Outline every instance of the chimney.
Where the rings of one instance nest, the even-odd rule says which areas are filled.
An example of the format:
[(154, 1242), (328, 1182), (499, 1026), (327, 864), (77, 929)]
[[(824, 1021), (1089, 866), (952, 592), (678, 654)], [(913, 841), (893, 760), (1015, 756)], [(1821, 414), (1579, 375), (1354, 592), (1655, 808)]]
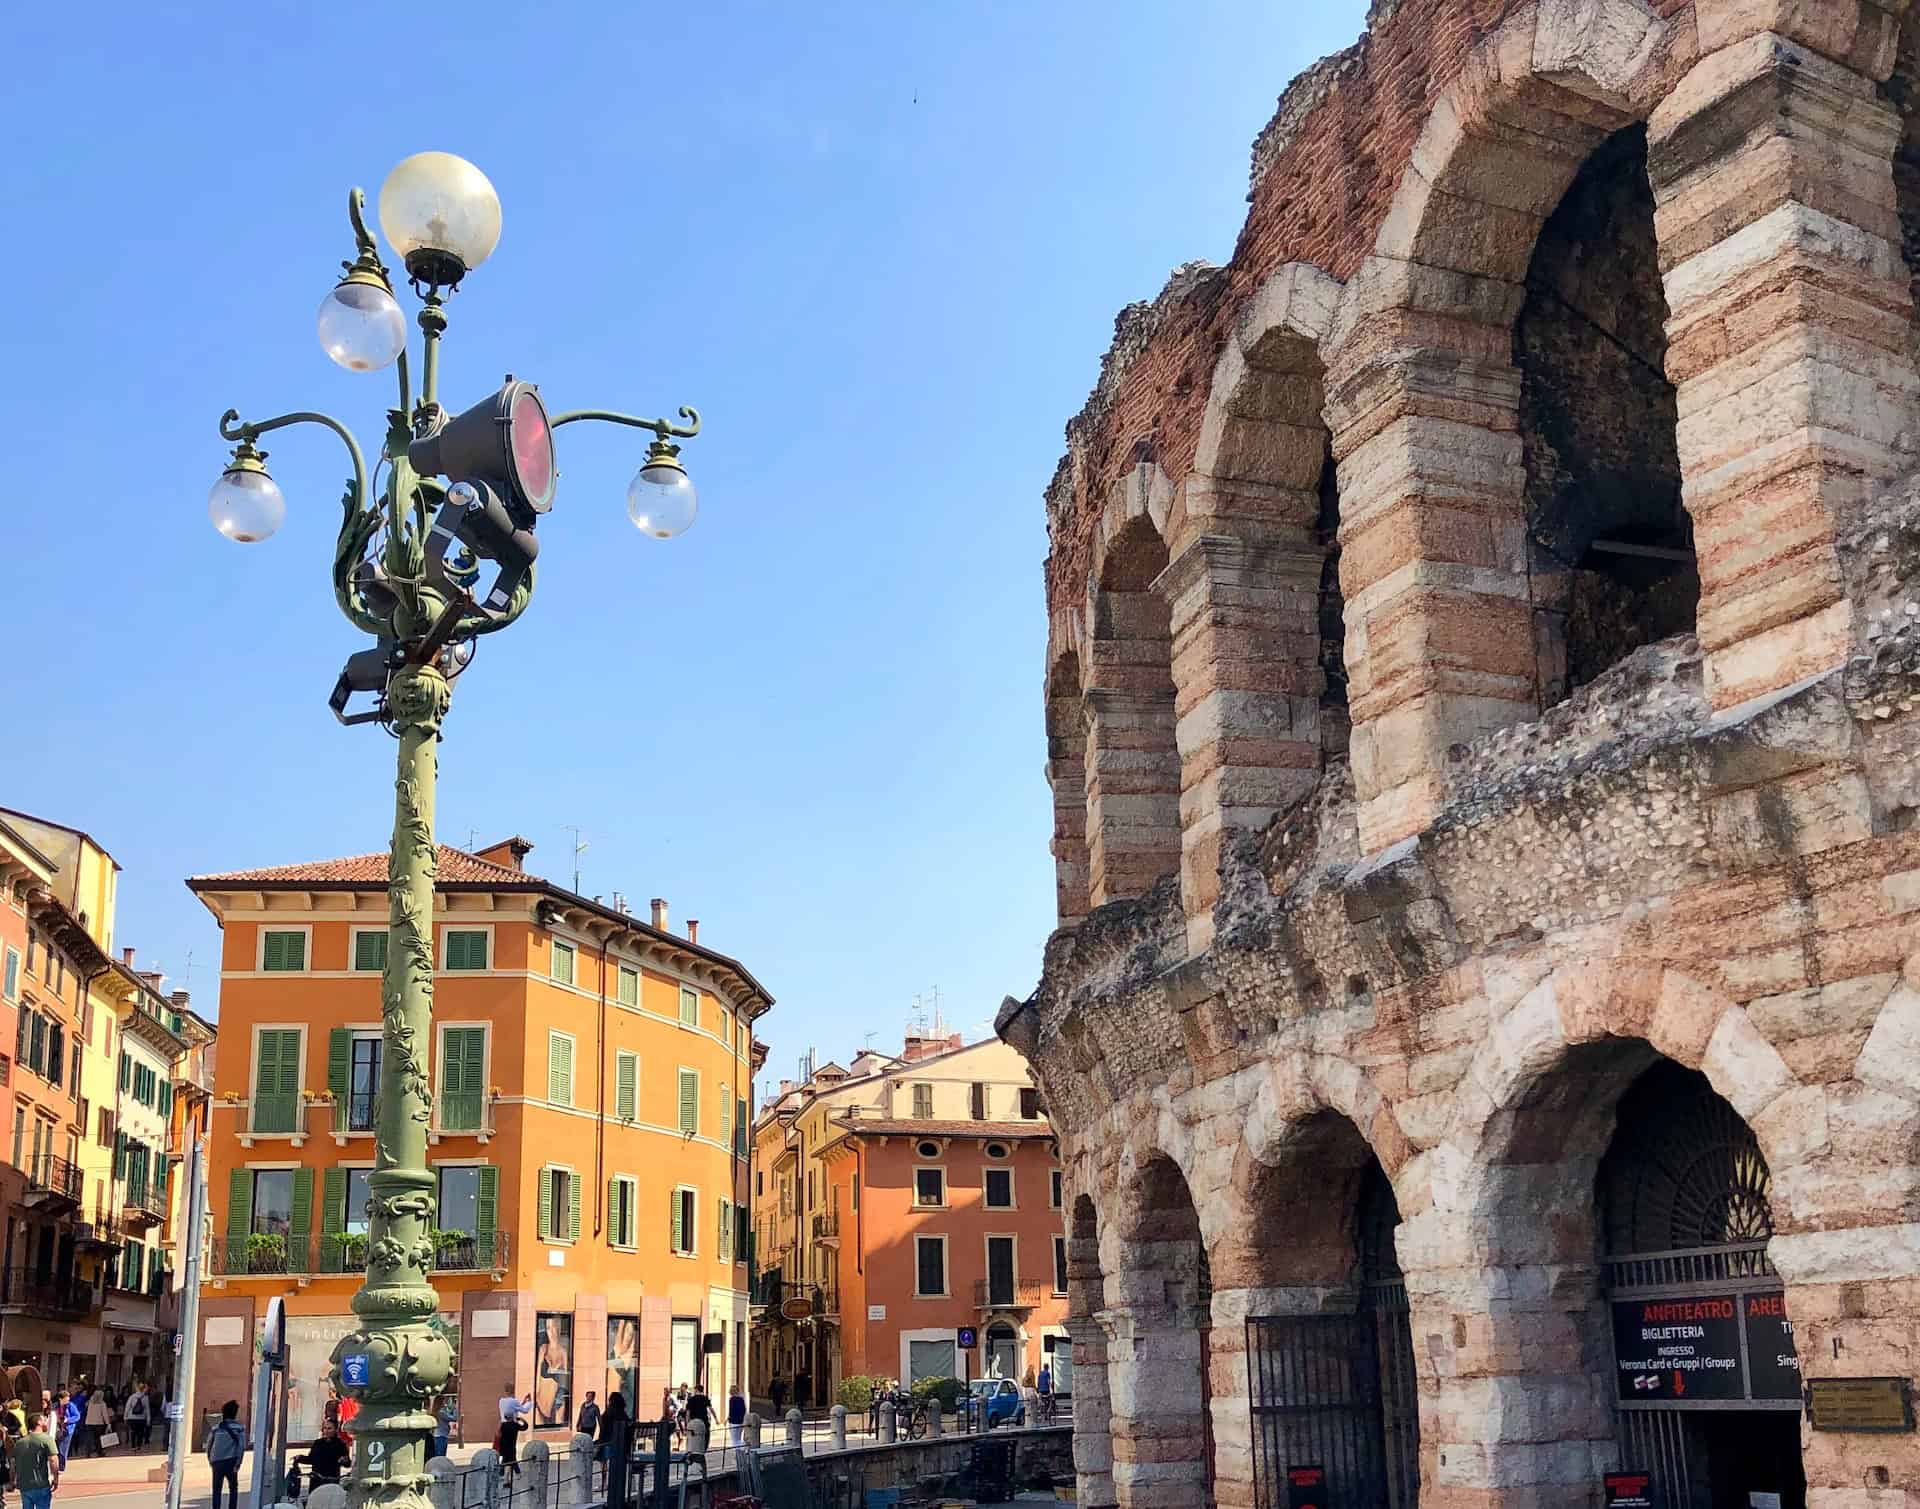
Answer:
[(530, 841), (516, 835), (494, 843), (484, 848), (473, 851), (476, 858), (519, 871), (524, 870), (524, 859), (534, 846)]
[(651, 924), (654, 929), (664, 932), (669, 928), (669, 904), (665, 898), (656, 897), (651, 899)]
[(689, 942), (698, 942), (699, 919), (689, 918), (686, 925), (687, 931), (687, 938)]
[(131, 946), (123, 947), (122, 958), (124, 966), (131, 970), (134, 964), (135, 956), (135, 949)]
[(188, 1009), (190, 1002), (190, 992), (185, 989), (175, 989), (171, 994), (169, 998), (172, 1005), (182, 1010)]
[(623, 892), (615, 891), (612, 895), (612, 908), (624, 915), (628, 912), (626, 897)]

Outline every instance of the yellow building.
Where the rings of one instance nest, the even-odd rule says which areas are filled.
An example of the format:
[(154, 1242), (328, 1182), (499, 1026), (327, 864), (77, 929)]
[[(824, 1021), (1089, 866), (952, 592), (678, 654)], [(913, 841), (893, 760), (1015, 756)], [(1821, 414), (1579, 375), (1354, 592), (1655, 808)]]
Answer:
[[(503, 1383), (534, 1396), (536, 1427), (569, 1427), (587, 1389), (652, 1410), (663, 1386), (704, 1376), (717, 1396), (742, 1375), (748, 1316), (747, 1113), (752, 1101), (752, 1023), (773, 1003), (742, 965), (699, 942), (697, 922), (674, 934), (661, 901), (647, 921), (557, 887), (522, 868), (530, 844), (514, 838), (473, 854), (441, 847), (436, 884), (434, 1028), (428, 1050), (434, 1104), (428, 1160), (439, 1176), (435, 1282), (444, 1332), (457, 1350), (462, 1415), (486, 1436)], [(387, 856), (380, 854), (195, 878), (187, 882), (223, 927), (219, 1052), (211, 1111), (209, 1186), (214, 1215), (211, 1271), (203, 1291), (200, 1404), (248, 1398), (253, 1336), (269, 1294), (286, 1297), (295, 1377), (306, 1381), (289, 1414), (294, 1439), (315, 1434), (324, 1408), (319, 1382), (335, 1340), (355, 1326), (349, 1302), (361, 1279), (382, 1050), (380, 992), (387, 938)]]

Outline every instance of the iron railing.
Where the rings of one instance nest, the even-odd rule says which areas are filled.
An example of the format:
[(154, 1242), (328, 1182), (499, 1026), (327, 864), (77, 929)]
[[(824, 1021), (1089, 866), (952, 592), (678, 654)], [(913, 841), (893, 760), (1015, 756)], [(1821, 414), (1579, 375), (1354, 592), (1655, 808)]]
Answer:
[(1320, 1496), (1313, 1501), (1337, 1509), (1410, 1509), (1417, 1489), (1417, 1450), (1413, 1455), (1411, 1488), (1396, 1440), (1390, 1443), (1384, 1413), (1378, 1323), (1394, 1319), (1363, 1308), (1358, 1314), (1254, 1316), (1247, 1320), (1247, 1347), (1254, 1467), (1254, 1503), (1258, 1509), (1283, 1509), (1290, 1501), (1291, 1474), (1310, 1468), (1324, 1474), (1324, 1480), (1310, 1485)]
[(71, 1201), (77, 1206), (80, 1202), (83, 1182), (81, 1168), (68, 1160), (45, 1152), (28, 1155), (24, 1162), (29, 1194), (50, 1196)]
[(1050, 1283), (1035, 1281), (1020, 1281), (985, 1279), (975, 1281), (974, 1289), (976, 1309), (1036, 1307), (1053, 1297)]
[(376, 1129), (379, 1117), (379, 1097), (374, 1091), (359, 1091), (337, 1096), (334, 1102), (334, 1129), (336, 1133), (355, 1132), (370, 1132)]
[(156, 1220), (164, 1220), (167, 1214), (167, 1206), (163, 1188), (159, 1183), (142, 1180), (127, 1180), (124, 1187), (123, 1209), (137, 1218), (150, 1217)]
[[(297, 1238), (284, 1233), (259, 1233), (213, 1239), (212, 1270), (218, 1276), (359, 1274), (365, 1267), (367, 1237), (359, 1233), (321, 1233)], [(433, 1271), (440, 1273), (483, 1272), (502, 1268), (508, 1263), (509, 1235), (506, 1231), (467, 1233), (442, 1232), (437, 1238)]]
[(1712, 1293), (1754, 1287), (1754, 1280), (1776, 1277), (1776, 1271), (1766, 1255), (1767, 1242), (1755, 1241), (1706, 1247), (1603, 1256), (1602, 1261), (1602, 1282), (1609, 1295), (1632, 1297), (1637, 1291), (1682, 1288), (1690, 1292)]
[(15, 1267), (0, 1271), (0, 1304), (74, 1317), (86, 1314), (97, 1302), (97, 1293), (92, 1283), (71, 1273), (62, 1274), (31, 1267)]
[(833, 1240), (839, 1237), (839, 1213), (835, 1211), (815, 1213), (812, 1219), (812, 1235), (815, 1240)]

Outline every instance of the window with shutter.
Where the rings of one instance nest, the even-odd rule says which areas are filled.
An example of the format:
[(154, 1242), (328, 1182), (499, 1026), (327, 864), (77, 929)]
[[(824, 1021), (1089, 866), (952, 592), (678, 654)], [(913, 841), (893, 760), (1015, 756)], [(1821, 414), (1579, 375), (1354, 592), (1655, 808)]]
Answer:
[(555, 1171), (550, 1168), (542, 1168), (538, 1175), (538, 1200), (537, 1229), (538, 1239), (551, 1242), (553, 1234), (554, 1189)]
[(581, 1219), (580, 1192), (580, 1180), (571, 1173), (567, 1173), (563, 1177), (568, 1199), (568, 1240), (577, 1242), (579, 1238)]
[(549, 1076), (548, 1099), (555, 1104), (570, 1105), (574, 1104), (573, 1087), (573, 1039), (566, 1034), (551, 1032), (549, 1036)]
[(685, 1210), (682, 1191), (676, 1189), (670, 1198), (670, 1218), (671, 1222), (670, 1251), (678, 1254), (686, 1251), (685, 1241), (686, 1233)]
[(1067, 1259), (1066, 1237), (1057, 1235), (1052, 1238), (1054, 1263), (1054, 1294), (1063, 1295), (1068, 1292)]
[(1014, 1204), (1012, 1171), (1008, 1169), (987, 1169), (984, 1174), (984, 1204), (987, 1208), (1000, 1209), (1012, 1209)]
[(635, 1053), (620, 1050), (616, 1055), (616, 1117), (622, 1120), (631, 1121), (637, 1118), (637, 1089), (638, 1059)]
[(389, 933), (384, 929), (369, 929), (358, 929), (354, 934), (352, 969), (362, 972), (384, 972), (387, 960)]
[(324, 1273), (347, 1272), (351, 1266), (347, 1259), (345, 1245), (339, 1240), (347, 1224), (347, 1169), (336, 1165), (325, 1169), (323, 1177), (321, 1225), (322, 1232), (319, 1270)]
[(988, 1113), (988, 1088), (984, 1083), (976, 1082), (970, 1086), (970, 1113), (973, 1119), (986, 1120)]
[(313, 1171), (311, 1167), (303, 1166), (293, 1171), (292, 1190), (292, 1205), (288, 1241), (288, 1263), (290, 1272), (307, 1273), (311, 1271), (308, 1248), (312, 1221), (313, 1187)]
[(442, 1030), (441, 1095), (441, 1126), (445, 1131), (468, 1131), (480, 1129), (483, 1121), (484, 1091), (485, 1027), (449, 1027)]
[(640, 976), (638, 970), (623, 965), (618, 970), (617, 998), (620, 1003), (631, 1006), (638, 1006)]
[(691, 1026), (697, 1026), (699, 1019), (699, 992), (692, 987), (682, 986), (680, 990), (680, 1019), (682, 1023)]
[(304, 931), (286, 930), (266, 930), (263, 935), (261, 968), (265, 971), (297, 972), (306, 968), (306, 935)]
[(299, 1083), (299, 1029), (266, 1029), (258, 1032), (256, 1039), (256, 1065), (252, 1131), (267, 1133), (295, 1132)]
[(743, 1205), (734, 1206), (735, 1227), (734, 1259), (737, 1262), (750, 1262), (749, 1209)]
[(698, 1132), (699, 1077), (697, 1071), (683, 1068), (678, 1071), (678, 1126), (683, 1134), (692, 1135)]
[(498, 1167), (493, 1165), (481, 1165), (478, 1170), (477, 1191), (475, 1211), (476, 1238), (490, 1244), (492, 1251), (499, 1252), (496, 1237), (498, 1229)]
[(446, 968), (450, 971), (479, 971), (488, 968), (488, 933), (484, 930), (450, 930), (446, 933)]
[(941, 1168), (915, 1168), (915, 1204), (919, 1206), (944, 1206), (944, 1173)]
[(738, 1157), (746, 1158), (748, 1129), (747, 1103), (744, 1097), (736, 1098), (735, 1109), (734, 1153)]
[(574, 984), (575, 974), (575, 950), (571, 944), (556, 939), (553, 943), (550, 972), (552, 980), (565, 985)]
[(132, 1063), (130, 1055), (123, 1051), (118, 1058), (118, 1089), (124, 1094), (130, 1087)]
[(721, 1262), (726, 1263), (731, 1261), (731, 1247), (732, 1225), (729, 1203), (724, 1197), (718, 1200), (718, 1228), (717, 1233), (718, 1257)]
[(337, 1027), (330, 1030), (328, 1060), (328, 1088), (335, 1100), (334, 1125), (336, 1130), (344, 1130), (346, 1126), (347, 1104), (349, 1092), (353, 1033), (345, 1027)]
[(917, 1083), (912, 1086), (913, 1096), (913, 1115), (915, 1119), (932, 1119), (933, 1113), (932, 1084)]
[(731, 1128), (732, 1098), (729, 1085), (722, 1083), (719, 1087), (718, 1100), (720, 1124), (719, 1136), (723, 1144), (731, 1141)]
[(19, 951), (9, 947), (5, 952), (4, 982), (3, 991), (4, 999), (9, 1002), (16, 1002), (18, 998), (21, 958)]

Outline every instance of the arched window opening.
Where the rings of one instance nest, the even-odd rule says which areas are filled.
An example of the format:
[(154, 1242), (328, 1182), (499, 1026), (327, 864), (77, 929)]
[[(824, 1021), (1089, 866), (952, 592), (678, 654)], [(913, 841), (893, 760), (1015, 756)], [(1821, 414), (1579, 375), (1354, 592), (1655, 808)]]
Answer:
[(1645, 643), (1694, 630), (1700, 590), (1690, 519), (1682, 505), (1675, 390), (1665, 373), (1667, 305), (1658, 262), (1645, 126), (1636, 124), (1609, 137), (1585, 163), (1537, 238), (1515, 331), (1539, 705), (1544, 711)]
[(1786, 1509), (1805, 1509), (1806, 1487), (1800, 1449), (1800, 1372), (1781, 1282), (1767, 1255), (1772, 1228), (1769, 1169), (1752, 1130), (1700, 1073), (1663, 1059), (1642, 1073), (1617, 1104), (1616, 1129), (1595, 1177), (1602, 1270), (1614, 1344), (1614, 1397), (1622, 1468), (1652, 1474), (1657, 1501), (1679, 1509), (1716, 1509), (1721, 1504), (1769, 1502)]
[(1142, 1170), (1131, 1192), (1122, 1251), (1127, 1271), (1119, 1279), (1125, 1291), (1138, 1297), (1126, 1362), (1114, 1361), (1126, 1383), (1113, 1386), (1114, 1477), (1120, 1504), (1179, 1502), (1205, 1506), (1213, 1504), (1213, 1437), (1211, 1401), (1211, 1273), (1197, 1212), (1184, 1173), (1166, 1156), (1155, 1156)]
[(1893, 178), (1903, 254), (1915, 305), (1909, 309), (1909, 350), (1920, 356), (1920, 13), (1907, 11), (1901, 21), (1894, 66), (1888, 79), (1879, 86), (1881, 97), (1900, 115), (1901, 135), (1893, 157)]
[(1086, 708), (1081, 692), (1079, 659), (1070, 651), (1057, 660), (1049, 676), (1046, 691), (1047, 775), (1054, 809), (1054, 828), (1051, 849), (1055, 859), (1057, 919), (1061, 926), (1079, 921), (1088, 911), (1087, 786), (1085, 760), (1087, 725)]
[(1348, 680), (1345, 662), (1344, 600), (1340, 585), (1339, 504), (1337, 473), (1329, 435), (1318, 486), (1318, 513), (1315, 532), (1317, 542), (1324, 553), (1318, 591), (1319, 664), (1324, 680), (1319, 700), (1322, 761), (1346, 755), (1351, 725), (1348, 703)]

